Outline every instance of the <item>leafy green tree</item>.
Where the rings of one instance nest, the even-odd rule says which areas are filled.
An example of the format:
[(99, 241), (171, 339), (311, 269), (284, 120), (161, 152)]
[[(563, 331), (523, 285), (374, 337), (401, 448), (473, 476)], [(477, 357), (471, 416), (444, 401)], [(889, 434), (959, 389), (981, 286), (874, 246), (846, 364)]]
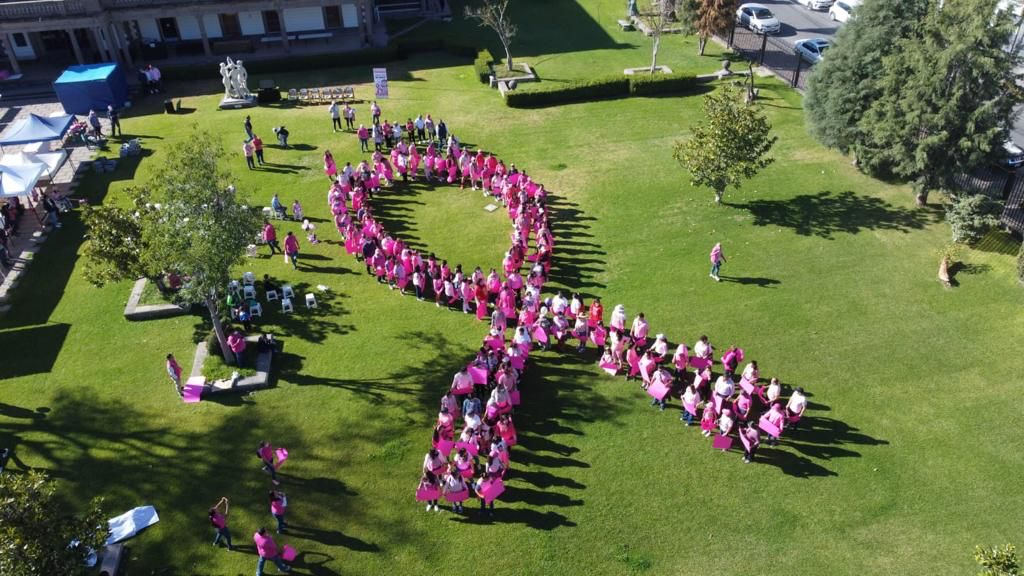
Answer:
[(465, 18), (478, 21), (479, 26), (489, 28), (497, 34), (506, 54), (506, 68), (510, 73), (513, 68), (513, 62), (510, 50), (510, 46), (513, 38), (517, 32), (517, 28), (512, 22), (508, 15), (508, 7), (511, 0), (483, 0), (482, 4), (478, 7), (465, 6)]
[(946, 218), (951, 227), (953, 242), (968, 244), (973, 244), (981, 240), (988, 231), (999, 223), (999, 215), (1002, 211), (1001, 205), (982, 194), (961, 193), (954, 196), (951, 203), (946, 210)]
[(845, 154), (851, 152), (858, 154), (864, 137), (859, 125), (865, 113), (882, 94), (881, 82), (884, 71), (879, 64), (883, 58), (901, 51), (899, 40), (915, 36), (932, 0), (866, 0), (857, 7), (856, 16), (840, 28), (826, 59), (816, 65), (814, 73), (809, 76), (804, 104), (811, 134), (826, 146), (837, 149)]
[(205, 302), (226, 362), (233, 363), (221, 321), (219, 304), (231, 278), (231, 268), (243, 261), (246, 248), (255, 239), (261, 224), (260, 215), (253, 209), (241, 203), (230, 183), (230, 175), (222, 168), (221, 163), (226, 154), (223, 148), (210, 144), (217, 141), (211, 133), (195, 129), (194, 133), (170, 150), (161, 168), (135, 200), (143, 215), (142, 242), (144, 249), (142, 256), (143, 265), (152, 270), (177, 271), (186, 281), (174, 296), (179, 303)]
[(984, 569), (976, 576), (1018, 576), (1019, 572), (1019, 564), (1017, 558), (1015, 545), (1007, 544), (1001, 547), (986, 548), (981, 546), (976, 546), (974, 555), (976, 562)]
[(143, 276), (153, 277), (142, 263), (142, 219), (130, 210), (114, 206), (86, 206), (83, 212), (83, 218), (87, 231), (87, 239), (84, 246), (85, 265), (84, 272), (85, 278), (91, 283), (100, 287), (109, 282), (135, 279)]
[(742, 103), (739, 89), (732, 86), (725, 86), (704, 97), (703, 109), (707, 119), (705, 123), (692, 128), (692, 137), (683, 141), (677, 141), (674, 147), (673, 156), (691, 175), (691, 185), (711, 187), (715, 194), (715, 201), (720, 204), (725, 191), (730, 186), (738, 188), (742, 180), (752, 178), (760, 170), (771, 164), (775, 160), (767, 155), (778, 138), (770, 134), (771, 126), (767, 118), (757, 107)]
[[(85, 559), (90, 549), (99, 551), (108, 536), (108, 525), (100, 506), (102, 501), (95, 498), (81, 515), (68, 514), (58, 500), (56, 483), (50, 480), (41, 472), (31, 471), (26, 474), (0, 474), (0, 573), (9, 576), (71, 575), (83, 573)], [(69, 544), (74, 541), (78, 541), (77, 547)]]
[(657, 69), (657, 58), (663, 33), (676, 16), (676, 0), (650, 0), (647, 6), (639, 12), (637, 18), (641, 20), (651, 32), (652, 40), (652, 58), (649, 73), (653, 75)]
[(696, 34), (698, 30), (696, 25), (698, 17), (698, 11), (701, 4), (701, 0), (676, 0), (676, 17), (682, 30), (682, 34), (691, 35)]
[(1021, 100), (1014, 70), (1018, 58), (1005, 50), (1014, 31), (1013, 17), (1006, 11), (999, 9), (1000, 0), (960, 0), (939, 4), (934, 0), (923, 22), (920, 35), (900, 40), (899, 52), (883, 57), (882, 65), (881, 95), (866, 112), (859, 125), (865, 140), (857, 155), (863, 168), (872, 173), (889, 173), (915, 182), (918, 204), (926, 204), (930, 190), (938, 188), (952, 188), (954, 176), (984, 163), (999, 150), (1006, 139), (1014, 108)]
[(695, 27), (698, 35), (698, 55), (703, 56), (707, 42), (713, 35), (725, 35), (735, 24), (736, 0), (697, 0), (696, 17)]

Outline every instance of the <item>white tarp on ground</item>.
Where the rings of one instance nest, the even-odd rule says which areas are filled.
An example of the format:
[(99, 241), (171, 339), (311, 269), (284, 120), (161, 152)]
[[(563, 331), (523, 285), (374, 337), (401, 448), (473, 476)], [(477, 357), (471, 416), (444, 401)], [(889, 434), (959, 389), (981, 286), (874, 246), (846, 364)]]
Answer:
[(109, 520), (110, 535), (105, 544), (108, 546), (132, 537), (142, 530), (158, 522), (159, 518), (156, 509), (152, 506), (141, 506)]

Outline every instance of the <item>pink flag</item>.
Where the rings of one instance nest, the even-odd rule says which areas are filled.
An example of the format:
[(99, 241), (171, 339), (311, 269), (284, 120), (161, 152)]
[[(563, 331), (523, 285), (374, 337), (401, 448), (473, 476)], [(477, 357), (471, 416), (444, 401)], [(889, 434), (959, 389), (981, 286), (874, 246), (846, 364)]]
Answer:
[(472, 365), (468, 366), (468, 371), (471, 377), (474, 384), (483, 385), (487, 384), (487, 370), (484, 368)]
[(489, 504), (504, 492), (505, 488), (503, 482), (499, 477), (493, 480), (486, 480), (481, 483), (479, 493), (483, 498), (485, 503)]
[(275, 465), (275, 469), (279, 469), (283, 463), (287, 460), (289, 456), (289, 451), (285, 448), (278, 448), (274, 451), (277, 458), (277, 462)]
[(654, 382), (647, 388), (647, 393), (654, 398), (658, 400), (663, 400), (669, 393), (671, 389), (659, 380)]
[(444, 498), (449, 502), (453, 503), (462, 502), (469, 498), (469, 494), (468, 489), (467, 489), (456, 492), (453, 492), (445, 494)]
[(201, 395), (204, 389), (204, 386), (198, 385), (187, 385), (183, 387), (183, 399), (185, 403), (196, 403), (201, 401)]
[(475, 442), (471, 443), (463, 442), (461, 441), (455, 444), (455, 448), (464, 448), (473, 456), (477, 456), (479, 452), (478, 446)]
[(416, 501), (424, 501), (435, 500), (439, 498), (440, 494), (440, 490), (434, 486), (429, 488), (421, 488), (416, 491)]
[(779, 427), (770, 422), (766, 417), (762, 417), (759, 423), (759, 428), (770, 436), (776, 438), (780, 436), (781, 431)]
[(289, 562), (294, 561), (297, 556), (297, 551), (292, 547), (288, 545), (285, 545), (281, 554), (283, 560)]
[(598, 365), (610, 375), (614, 376), (617, 374), (619, 367), (617, 363), (610, 361), (603, 361)]
[(725, 451), (729, 450), (732, 446), (733, 442), (733, 438), (728, 436), (715, 435), (712, 446), (716, 449), (721, 449), (719, 450)]

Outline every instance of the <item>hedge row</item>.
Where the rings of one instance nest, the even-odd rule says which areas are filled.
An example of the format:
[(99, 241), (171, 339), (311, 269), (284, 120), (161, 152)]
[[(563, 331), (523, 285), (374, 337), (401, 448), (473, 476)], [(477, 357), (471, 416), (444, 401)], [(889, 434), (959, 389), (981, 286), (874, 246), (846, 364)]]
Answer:
[(698, 84), (693, 76), (681, 74), (655, 76), (607, 77), (556, 85), (541, 85), (538, 89), (509, 92), (506, 96), (506, 105), (515, 108), (524, 108), (541, 107), (570, 102), (601, 99), (676, 93), (685, 93), (695, 89)]
[(491, 52), (486, 48), (478, 51), (473, 63), (474, 71), (481, 83), (489, 83), (490, 75), (492, 74), (491, 63), (495, 60)]

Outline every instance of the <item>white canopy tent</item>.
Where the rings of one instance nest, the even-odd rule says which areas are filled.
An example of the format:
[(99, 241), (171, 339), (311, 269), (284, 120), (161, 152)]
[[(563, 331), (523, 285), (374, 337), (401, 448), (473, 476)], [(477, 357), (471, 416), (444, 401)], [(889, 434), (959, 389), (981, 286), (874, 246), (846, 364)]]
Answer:
[[(65, 161), (71, 162), (68, 152), (63, 149), (50, 152), (40, 152), (34, 153), (23, 151), (10, 154), (5, 154), (0, 161), (0, 165), (17, 166), (22, 166), (40, 163), (44, 165), (44, 173), (39, 180), (52, 182)], [(73, 171), (76, 168), (72, 162), (71, 166)]]
[(26, 164), (10, 164), (0, 163), (0, 198), (24, 196), (31, 196), (38, 182), (47, 169), (46, 165), (40, 162), (33, 162)]

